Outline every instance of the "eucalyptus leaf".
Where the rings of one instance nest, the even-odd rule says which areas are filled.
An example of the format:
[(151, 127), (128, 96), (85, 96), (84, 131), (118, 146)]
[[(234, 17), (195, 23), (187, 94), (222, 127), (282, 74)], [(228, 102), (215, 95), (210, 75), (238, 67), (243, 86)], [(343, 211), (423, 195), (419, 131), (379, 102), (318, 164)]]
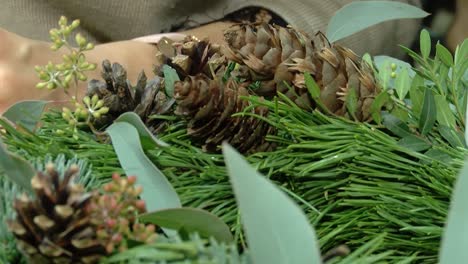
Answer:
[(48, 103), (47, 101), (31, 100), (21, 101), (15, 104), (6, 110), (3, 114), (7, 119), (16, 124), (24, 127), (30, 131), (34, 131), (40, 119), (45, 107)]
[(233, 242), (233, 237), (228, 226), (218, 217), (204, 210), (193, 208), (172, 208), (170, 209), (166, 209), (144, 214), (139, 216), (139, 220), (147, 223), (151, 223), (161, 227), (177, 230), (183, 229), (190, 233), (195, 232), (204, 237), (208, 238), (212, 237), (221, 242), (229, 243)]
[(165, 90), (166, 94), (170, 97), (174, 97), (174, 84), (175, 82), (180, 80), (178, 75), (175, 69), (166, 64), (165, 63), (162, 68), (164, 76), (164, 80)]
[(411, 80), (407, 69), (404, 69), (397, 73), (395, 88), (399, 99), (402, 100), (405, 98), (411, 86), (411, 84), (412, 80)]
[(334, 14), (330, 21), (327, 28), (326, 35), (331, 43), (344, 38), (369, 27), (382, 22), (391, 20), (409, 18), (420, 18), (425, 17), (430, 14), (414, 6), (394, 1), (362, 1), (357, 2), (353, 2), (344, 6)]
[(137, 130), (140, 137), (141, 143), (145, 150), (153, 149), (159, 147), (166, 147), (170, 145), (161, 140), (155, 137), (148, 129), (141, 119), (136, 113), (132, 112), (126, 112), (118, 117), (114, 122), (125, 122), (130, 124), (134, 126)]
[(30, 193), (32, 189), (30, 181), (36, 172), (30, 163), (15, 154), (9, 153), (6, 149), (0, 137), (0, 168), (9, 179), (11, 181), (17, 184)]
[(436, 55), (445, 65), (449, 67), (453, 65), (453, 57), (450, 51), (445, 47), (439, 43), (437, 43), (436, 46)]
[(162, 209), (182, 207), (178, 196), (174, 189), (165, 176), (147, 157), (143, 151), (137, 129), (129, 123), (123, 122), (117, 122), (105, 130), (111, 137), (112, 143), (120, 163), (126, 174), (127, 175), (135, 175), (137, 178), (137, 182), (143, 186), (144, 190), (141, 196), (146, 203), (148, 211), (153, 211)]
[(314, 229), (310, 226), (309, 221), (302, 211), (289, 197), (263, 176), (255, 171), (240, 154), (224, 142), (223, 151), (229, 176), (242, 218), (253, 263), (283, 263), (306, 264), (317, 264), (322, 263)]
[(468, 199), (468, 160), (466, 160), (455, 184), (454, 190), (452, 194), (448, 216), (442, 239), (441, 247), (439, 255), (439, 263), (444, 264), (465, 263), (468, 258), (468, 250), (466, 250), (466, 245), (468, 245), (468, 210), (466, 210), (466, 202)]
[(427, 59), (429, 57), (431, 50), (431, 40), (429, 32), (427, 30), (423, 29), (420, 33), (420, 49), (423, 59)]
[(390, 114), (385, 114), (383, 117), (383, 122), (384, 126), (396, 135), (402, 138), (410, 136), (413, 136), (413, 134), (410, 130), (407, 124), (401, 121), (401, 120), (394, 116)]
[(451, 128), (455, 128), (456, 126), (456, 120), (454, 114), (450, 108), (450, 107), (445, 96), (439, 95), (435, 95), (434, 98), (436, 105), (437, 109), (437, 113), (436, 118), (438, 123), (442, 125), (447, 126)]
[(426, 88), (424, 92), (424, 97), (422, 109), (419, 121), (419, 126), (421, 133), (421, 134), (425, 135), (429, 133), (432, 129), (435, 123), (437, 114), (436, 105), (433, 93), (431, 89), (427, 88)]
[(430, 144), (423, 139), (419, 137), (412, 135), (411, 136), (407, 136), (398, 141), (398, 145), (403, 146), (414, 151), (419, 152), (429, 149), (431, 146)]

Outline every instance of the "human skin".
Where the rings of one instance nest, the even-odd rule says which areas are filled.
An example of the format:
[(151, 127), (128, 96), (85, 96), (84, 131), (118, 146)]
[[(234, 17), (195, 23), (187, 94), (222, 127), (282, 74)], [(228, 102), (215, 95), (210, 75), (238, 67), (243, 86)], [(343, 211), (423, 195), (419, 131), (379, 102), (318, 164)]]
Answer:
[[(34, 65), (45, 65), (50, 61), (56, 64), (62, 62), (62, 56), (67, 50), (52, 51), (48, 42), (39, 41), (26, 38), (0, 28), (0, 113), (4, 112), (9, 106), (20, 100), (47, 100), (58, 103), (65, 102), (70, 99), (61, 89), (51, 91), (46, 89), (40, 89), (34, 88), (39, 80), (34, 69)], [(87, 72), (88, 79), (99, 79), (101, 70), (100, 63), (105, 59), (122, 64), (126, 68), (129, 80), (134, 83), (140, 71), (144, 70), (147, 74), (151, 74), (154, 63), (154, 55), (157, 51), (156, 46), (152, 44), (165, 35), (153, 35), (133, 40), (114, 42), (97, 45), (93, 50), (85, 52), (88, 62), (97, 63), (98, 67), (93, 71)], [(192, 35), (198, 38), (207, 38), (214, 42), (221, 43), (223, 39), (223, 32), (232, 24), (225, 22), (216, 22), (174, 35), (168, 35), (179, 40), (184, 35)], [(81, 82), (78, 87), (78, 99), (86, 93), (87, 82)]]

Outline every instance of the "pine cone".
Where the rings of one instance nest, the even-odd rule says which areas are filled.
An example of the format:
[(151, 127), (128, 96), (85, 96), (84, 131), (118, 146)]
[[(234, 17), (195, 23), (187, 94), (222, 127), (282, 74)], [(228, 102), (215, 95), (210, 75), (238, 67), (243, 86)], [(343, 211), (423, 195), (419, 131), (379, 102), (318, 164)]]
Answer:
[[(243, 24), (236, 26), (226, 31), (225, 38), (228, 45), (222, 49), (228, 59), (235, 61), (248, 67), (250, 74), (248, 78), (252, 81), (261, 81), (262, 85), (255, 92), (260, 95), (268, 96), (275, 95), (278, 91), (285, 94), (300, 106), (304, 108), (315, 107), (305, 86), (303, 72), (309, 72), (321, 88), (321, 102), (333, 113), (344, 116), (354, 116), (361, 121), (371, 121), (370, 107), (379, 90), (371, 71), (365, 64), (360, 64), (357, 56), (351, 50), (334, 44), (330, 44), (322, 34), (318, 33), (313, 39), (305, 34), (292, 28), (286, 28), (264, 24), (256, 26)], [(345, 102), (350, 89), (355, 89), (358, 101), (357, 113), (348, 113)], [(289, 84), (294, 89), (288, 89)]]
[(97, 80), (91, 80), (88, 84), (88, 90), (87, 95), (91, 97), (95, 94), (104, 101), (104, 106), (109, 107), (109, 113), (99, 119), (95, 125), (99, 127), (108, 125), (119, 116), (126, 112), (133, 111), (137, 113), (146, 124), (154, 130), (158, 130), (164, 124), (150, 119), (150, 115), (158, 114), (162, 115), (168, 113), (172, 106), (175, 100), (169, 100), (166, 95), (163, 88), (163, 79), (157, 76), (148, 81), (144, 72), (142, 71), (139, 76), (135, 88), (128, 82), (126, 70), (119, 63), (110, 64), (109, 60), (104, 60), (102, 64), (103, 69), (102, 76), (104, 82)]
[(211, 43), (207, 39), (199, 40), (192, 36), (188, 36), (182, 41), (178, 42), (174, 42), (166, 38), (164, 38), (158, 42), (158, 47), (159, 51), (156, 56), (158, 65), (167, 64), (175, 69), (181, 78), (185, 78), (189, 75), (193, 76), (201, 73), (214, 78), (213, 73), (219, 72), (227, 63), (226, 59), (220, 52), (220, 45)]
[[(220, 144), (224, 141), (228, 142), (243, 153), (249, 153), (269, 150), (273, 148), (273, 144), (265, 140), (265, 135), (275, 133), (274, 128), (258, 118), (246, 116), (242, 117), (232, 117), (233, 114), (244, 111), (246, 108), (251, 106), (250, 102), (239, 97), (242, 96), (248, 96), (249, 93), (245, 87), (232, 79), (229, 79), (226, 84), (218, 78), (214, 80), (207, 77), (204, 75), (200, 74), (196, 76), (190, 76), (184, 81), (175, 82), (175, 97), (177, 106), (175, 112), (176, 115), (180, 115), (189, 119), (188, 128), (188, 134), (201, 143), (204, 150), (210, 152), (217, 151)], [(250, 112), (259, 116), (267, 116), (268, 112), (268, 108), (259, 106), (251, 109)]]
[(33, 201), (25, 195), (14, 201), (14, 208), (17, 213), (16, 219), (10, 220), (8, 224), (12, 232), (17, 239), (17, 245), (29, 259), (31, 263), (96, 263), (101, 256), (105, 255), (105, 249), (97, 239), (95, 229), (91, 222), (91, 218), (86, 209), (94, 194), (84, 192), (83, 186), (74, 183), (74, 178), (77, 174), (78, 166), (71, 166), (64, 174), (62, 180), (53, 165), (48, 165), (45, 172), (39, 172), (32, 178), (31, 184), (37, 198)]

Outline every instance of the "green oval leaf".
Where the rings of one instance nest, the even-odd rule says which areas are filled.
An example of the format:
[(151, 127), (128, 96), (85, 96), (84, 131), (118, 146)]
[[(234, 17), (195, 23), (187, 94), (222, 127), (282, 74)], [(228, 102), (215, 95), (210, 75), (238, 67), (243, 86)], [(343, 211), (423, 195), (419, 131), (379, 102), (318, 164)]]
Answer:
[(421, 133), (421, 134), (425, 135), (429, 133), (435, 124), (437, 112), (436, 109), (436, 105), (433, 93), (429, 88), (426, 88), (424, 92), (424, 96), (423, 105), (419, 121), (419, 126)]
[(327, 28), (326, 35), (331, 43), (344, 38), (378, 23), (391, 20), (409, 18), (418, 18), (427, 17), (428, 13), (414, 6), (393, 1), (363, 1), (361, 2), (353, 2), (344, 6), (339, 10), (335, 14), (330, 21)]
[(451, 202), (445, 229), (442, 238), (439, 263), (442, 264), (465, 263), (468, 258), (468, 250), (466, 250), (466, 245), (468, 245), (468, 210), (466, 210), (466, 201), (468, 201), (468, 160), (466, 160), (456, 182), (452, 196)]
[(403, 146), (414, 151), (418, 152), (426, 150), (430, 148), (431, 146), (430, 144), (421, 138), (417, 137), (418, 136), (410, 135), (412, 136), (407, 136), (398, 141), (398, 145)]
[(161, 140), (155, 137), (148, 129), (141, 119), (136, 113), (132, 112), (126, 112), (118, 117), (114, 122), (125, 122), (130, 124), (134, 126), (137, 130), (140, 137), (141, 143), (145, 150), (152, 149), (159, 147), (166, 147), (170, 145)]
[(174, 189), (165, 176), (147, 157), (143, 151), (138, 134), (137, 129), (130, 124), (123, 122), (118, 122), (110, 126), (106, 131), (111, 137), (112, 143), (121, 165), (127, 175), (135, 175), (139, 184), (143, 186), (144, 190), (141, 196), (146, 203), (148, 211), (152, 211), (169, 208), (173, 208), (182, 207), (178, 196)]
[(15, 104), (6, 110), (3, 115), (5, 117), (12, 122), (16, 124), (24, 127), (30, 131), (33, 131), (36, 127), (40, 119), (45, 107), (48, 102), (46, 101), (29, 100), (27, 101), (21, 101)]
[(416, 116), (420, 116), (422, 106), (423, 98), (423, 93), (421, 89), (421, 88), (424, 84), (424, 80), (421, 76), (417, 75), (413, 78), (413, 79), (410, 90), (409, 89), (409, 94), (412, 106), (413, 114)]
[(35, 174), (36, 172), (29, 162), (28, 162), (15, 154), (9, 153), (6, 149), (0, 137), (0, 169), (4, 171), (5, 175), (9, 178), (9, 180), (17, 184), (22, 187), (25, 191), (32, 192), (32, 188), (30, 183), (31, 179)]
[(442, 125), (452, 128), (456, 128), (456, 120), (454, 115), (448, 104), (446, 97), (441, 95), (435, 95), (434, 98), (436, 105), (436, 110), (437, 114), (436, 118), (439, 124)]
[(221, 242), (229, 243), (233, 242), (233, 237), (228, 226), (218, 217), (204, 210), (193, 208), (172, 208), (170, 209), (166, 209), (144, 214), (139, 216), (139, 220), (147, 223), (151, 223), (158, 226), (175, 230), (180, 230), (182, 229), (190, 233), (195, 232), (204, 237), (212, 237)]
[(463, 135), (455, 130), (454, 128), (445, 126), (446, 125), (441, 125), (437, 128), (440, 134), (451, 146), (455, 148), (460, 147), (465, 147), (465, 143), (463, 141)]
[(370, 110), (373, 120), (379, 124), (382, 122), (381, 110), (383, 106), (387, 103), (390, 98), (387, 92), (388, 91), (383, 90), (379, 95), (377, 95), (371, 106)]
[(317, 264), (321, 263), (319, 249), (314, 229), (310, 225), (308, 219), (297, 205), (284, 193), (247, 163), (238, 152), (224, 142), (223, 151), (229, 176), (241, 214), (253, 263), (274, 263)]
[(453, 64), (453, 56), (449, 50), (445, 47), (439, 43), (437, 43), (436, 46), (436, 55), (446, 66), (451, 67)]
[(423, 58), (426, 59), (429, 57), (431, 50), (431, 40), (429, 32), (427, 30), (423, 29), (420, 33), (420, 51)]
[(396, 135), (402, 138), (410, 136), (413, 136), (413, 134), (410, 130), (407, 124), (401, 121), (401, 120), (394, 116), (390, 114), (385, 114), (383, 117), (383, 125), (392, 132)]
[(178, 75), (175, 69), (166, 64), (162, 67), (164, 77), (164, 81), (165, 89), (167, 95), (172, 98), (174, 95), (174, 84), (175, 82), (180, 80)]
[(397, 73), (395, 87), (398, 97), (401, 100), (405, 99), (406, 96), (411, 86), (411, 84), (412, 80), (411, 80), (407, 69), (406, 68)]

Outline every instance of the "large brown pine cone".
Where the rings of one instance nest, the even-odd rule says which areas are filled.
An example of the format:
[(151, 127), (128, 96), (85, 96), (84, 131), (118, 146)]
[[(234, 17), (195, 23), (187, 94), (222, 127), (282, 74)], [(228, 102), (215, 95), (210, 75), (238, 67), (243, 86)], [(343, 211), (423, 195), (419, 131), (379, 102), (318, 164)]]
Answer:
[[(306, 108), (314, 106), (304, 83), (304, 72), (309, 72), (314, 78), (320, 87), (321, 91), (320, 101), (332, 112), (338, 115), (351, 117), (355, 115), (358, 120), (367, 121), (371, 120), (370, 107), (379, 89), (373, 77), (373, 73), (366, 65), (359, 62), (358, 58), (351, 50), (334, 44), (330, 44), (324, 36), (319, 33), (312, 38), (301, 32), (292, 28), (286, 28), (264, 24), (254, 26), (245, 24), (235, 26), (224, 33), (227, 44), (223, 51), (226, 57), (248, 67), (250, 81), (261, 81), (262, 86), (254, 92), (260, 95), (275, 95), (278, 91), (285, 94), (300, 106)], [(355, 113), (349, 113), (345, 102), (350, 89), (354, 89), (357, 96), (357, 109)]]
[[(273, 148), (273, 144), (265, 140), (266, 134), (272, 134), (276, 131), (269, 124), (256, 117), (247, 116), (239, 117), (232, 117), (233, 114), (243, 112), (246, 108), (251, 106), (250, 102), (239, 97), (250, 95), (245, 86), (238, 83), (234, 80), (230, 78), (225, 84), (220, 78), (211, 79), (202, 74), (188, 77), (185, 81), (180, 81), (175, 83), (175, 97), (177, 106), (174, 114), (183, 116), (189, 120), (188, 125), (188, 134), (201, 143), (205, 151), (216, 151), (224, 140), (226, 141), (243, 153), (249, 153), (261, 151), (267, 151)], [(267, 108), (266, 107), (253, 107), (249, 112), (259, 116), (267, 116), (268, 112)]]
[(77, 174), (78, 166), (73, 166), (65, 172), (62, 179), (53, 165), (48, 165), (45, 172), (40, 172), (32, 178), (31, 184), (36, 196), (34, 200), (25, 195), (15, 200), (14, 207), (17, 213), (16, 219), (8, 221), (8, 225), (16, 238), (18, 246), (28, 258), (30, 263), (95, 263), (106, 253), (105, 249), (97, 239), (95, 227), (91, 224), (91, 218), (86, 209), (90, 204), (93, 194), (84, 192), (83, 186), (74, 183), (74, 178)]

